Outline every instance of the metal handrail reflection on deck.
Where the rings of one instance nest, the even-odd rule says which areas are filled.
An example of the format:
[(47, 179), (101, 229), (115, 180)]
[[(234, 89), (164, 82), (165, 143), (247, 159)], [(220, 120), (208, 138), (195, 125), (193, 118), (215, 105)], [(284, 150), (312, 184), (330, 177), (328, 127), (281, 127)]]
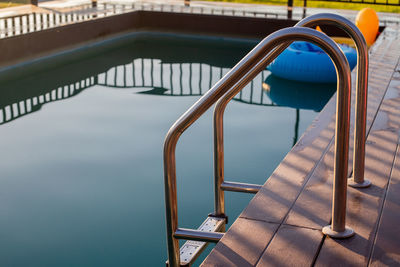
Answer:
[[(356, 122), (355, 128), (354, 141), (353, 178), (348, 185), (355, 187), (366, 187), (370, 185), (369, 181), (364, 179), (364, 171), (366, 120), (367, 90), (368, 86), (368, 50), (366, 42), (361, 32), (352, 22), (345, 18), (335, 14), (323, 13), (310, 16), (302, 20), (295, 25), (297, 27), (313, 27), (318, 25), (327, 24), (336, 26), (347, 32), (354, 41), (356, 45), (358, 55), (357, 60), (357, 83), (356, 92), (357, 96), (356, 103), (356, 114), (355, 118)], [(230, 191), (247, 192), (241, 189), (247, 186), (243, 183), (236, 183), (236, 188), (226, 188), (224, 178), (224, 154), (223, 131), (223, 118), (225, 109), (230, 100), (244, 87), (232, 87), (217, 103), (214, 112), (214, 176), (215, 198), (215, 216), (225, 216), (224, 199), (224, 191)], [(335, 233), (344, 231), (344, 219), (342, 214), (346, 211), (339, 202), (345, 197), (342, 191), (334, 189), (334, 194), (332, 211), (333, 215), (332, 228), (334, 232), (330, 231), (328, 227), (323, 230), (332, 236), (341, 237), (343, 235)], [(269, 64), (284, 50), (290, 45), (292, 41), (290, 41), (277, 47), (270, 53), (266, 63)], [(341, 185), (335, 185), (334, 188), (340, 188)], [(336, 151), (337, 156), (340, 151)], [(335, 183), (340, 180), (335, 179)]]
[[(335, 165), (336, 173), (335, 179), (339, 181), (337, 190), (342, 191), (343, 198), (339, 204), (346, 209), (347, 176), (348, 158), (349, 120), (351, 82), (350, 69), (346, 57), (336, 43), (324, 34), (309, 28), (294, 27), (280, 30), (270, 35), (263, 40), (251, 51), (231, 70), (177, 120), (168, 132), (164, 144), (164, 172), (167, 238), (169, 266), (180, 266), (179, 242), (178, 238), (184, 236), (190, 240), (190, 233), (178, 227), (176, 168), (175, 151), (178, 140), (182, 133), (189, 127), (209, 108), (231, 88), (242, 88), (256, 76), (261, 71), (266, 68), (269, 62), (274, 59), (269, 52), (278, 46), (287, 42), (300, 40), (312, 42), (320, 46), (331, 58), (334, 62), (338, 78), (337, 128), (336, 157)], [(201, 233), (196, 232), (196, 240), (215, 242), (215, 238), (220, 238), (222, 233), (207, 233), (202, 240), (200, 237)]]

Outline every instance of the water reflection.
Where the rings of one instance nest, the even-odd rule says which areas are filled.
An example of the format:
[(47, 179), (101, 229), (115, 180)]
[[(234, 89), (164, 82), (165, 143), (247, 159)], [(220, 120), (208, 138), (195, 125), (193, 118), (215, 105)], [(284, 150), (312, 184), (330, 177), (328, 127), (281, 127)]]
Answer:
[(268, 76), (263, 84), (263, 88), (266, 92), (269, 98), (275, 103), (280, 106), (285, 106), (297, 109), (304, 109), (313, 110), (319, 113), (336, 90), (336, 85), (331, 83), (327, 84), (313, 84), (301, 82), (296, 82), (280, 78), (273, 75)]
[[(23, 80), (17, 80), (3, 83), (2, 87), (0, 105), (0, 124), (6, 123), (41, 109), (44, 104), (72, 97), (93, 86), (100, 85), (115, 89), (135, 89), (140, 94), (145, 94), (175, 96), (200, 96), (210, 88), (229, 71), (229, 68), (214, 66), (202, 63), (164, 63), (159, 59), (148, 59), (140, 58), (134, 60), (130, 63), (109, 68), (108, 70), (77, 80), (72, 75), (70, 79), (66, 79), (64, 68), (58, 73), (38, 74)], [(262, 89), (262, 82), (269, 73), (265, 70), (257, 77), (241, 92), (233, 100), (243, 103), (266, 106), (277, 106), (269, 98), (264, 96)]]
[[(98, 84), (101, 85), (114, 88), (140, 88), (139, 94), (146, 94), (170, 96), (201, 96), (228, 72), (231, 68), (214, 66), (202, 63), (165, 63), (157, 59), (142, 59), (135, 59), (131, 64), (114, 67), (105, 72), (98, 75)], [(276, 106), (269, 98), (264, 96), (262, 89), (262, 82), (269, 73), (268, 71), (264, 71), (259, 75), (240, 93), (233, 100), (251, 105)]]
[[(0, 75), (1, 96), (0, 101), (0, 125), (10, 122), (16, 119), (39, 110), (44, 104), (72, 97), (77, 95), (86, 89), (98, 85), (116, 89), (133, 89), (135, 93), (161, 96), (201, 96), (228, 72), (233, 65), (238, 62), (245, 52), (243, 45), (226, 49), (215, 44), (199, 43), (198, 39), (195, 45), (188, 44), (186, 39), (184, 45), (177, 44), (175, 39), (172, 44), (168, 38), (163, 38), (163, 49), (157, 49), (154, 44), (156, 38), (136, 38), (134, 42), (115, 49), (118, 42), (107, 47), (94, 49), (93, 55), (83, 57), (79, 55), (54, 63), (41, 64), (42, 71), (35, 68), (17, 71), (9, 75)], [(287, 107), (296, 108), (294, 144), (297, 140), (300, 115), (299, 109), (311, 109), (319, 112), (335, 90), (335, 86), (310, 84), (289, 81), (271, 76), (266, 70), (261, 73), (240, 92), (233, 100), (241, 103), (262, 106)], [(99, 52), (105, 52), (99, 57)], [(218, 54), (218, 59), (212, 55)]]
[[(0, 194), (7, 200), (2, 207), (10, 211), (1, 226), (8, 234), (3, 239), (2, 256), (3, 262), (23, 266), (35, 265), (70, 266), (81, 264), (86, 266), (113, 265), (122, 266), (127, 265), (156, 266), (165, 260), (163, 188), (162, 177), (162, 147), (164, 135), (171, 123), (202, 94), (206, 91), (248, 51), (242, 47), (235, 49), (225, 43), (205, 50), (204, 45), (192, 44), (154, 45), (144, 43), (126, 45), (89, 55), (85, 54), (50, 63), (0, 77), (0, 109), (5, 115), (1, 129), (3, 140), (1, 147), (4, 155), (0, 167), (3, 181)], [(242, 180), (244, 176), (251, 183), (262, 183), (290, 149), (293, 128), (303, 130), (316, 114), (311, 111), (303, 111), (277, 106), (262, 89), (262, 84), (269, 73), (265, 70), (237, 96), (226, 117), (226, 175)], [(211, 122), (204, 119), (197, 124), (198, 128), (183, 137), (177, 159), (180, 185), (182, 227), (195, 227), (212, 206), (213, 194), (209, 187), (212, 183), (212, 146), (208, 145), (212, 140)], [(248, 202), (248, 195), (235, 195), (226, 209), (233, 219)], [(45, 106), (44, 103), (66, 99), (63, 103)], [(44, 240), (39, 245), (25, 240)], [(152, 188), (152, 197), (142, 188)], [(43, 107), (47, 112), (33, 112)], [(14, 123), (5, 123), (17, 118), (22, 118)], [(33, 251), (32, 257), (21, 256)], [(302, 123), (293, 120), (297, 114)]]
[(300, 115), (300, 109), (304, 109), (313, 110), (317, 112), (321, 111), (327, 102), (336, 90), (336, 86), (331, 84), (313, 84), (301, 82), (296, 82), (280, 78), (273, 75), (269, 75), (264, 82), (262, 86), (268, 96), (276, 105), (290, 107), (296, 109), (296, 118), (294, 128), (294, 134), (292, 146), (294, 146), (298, 140)]

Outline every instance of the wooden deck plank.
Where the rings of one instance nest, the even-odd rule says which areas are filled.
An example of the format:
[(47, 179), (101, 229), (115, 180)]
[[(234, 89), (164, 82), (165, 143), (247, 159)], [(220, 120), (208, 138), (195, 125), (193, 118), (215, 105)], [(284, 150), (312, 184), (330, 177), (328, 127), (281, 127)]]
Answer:
[(295, 200), (302, 189), (310, 174), (326, 151), (327, 146), (331, 143), (334, 133), (333, 113), (335, 109), (335, 103), (331, 101), (324, 109), (319, 116), (307, 130), (299, 141), (276, 169), (260, 191), (252, 200), (239, 217), (276, 223), (281, 223), (290, 209), (294, 200)]
[[(334, 128), (334, 118), (328, 115), (335, 107), (335, 101), (331, 101), (327, 109), (326, 113), (322, 113), (315, 123), (320, 127), (318, 131), (311, 126), (299, 143), (291, 152), (280, 165), (260, 191), (239, 217), (276, 223), (281, 223), (287, 213), (290, 209), (293, 202), (303, 187), (316, 164), (319, 164), (317, 170), (317, 176), (322, 177), (323, 181), (317, 181), (311, 188), (315, 189), (314, 186), (322, 185), (326, 190), (315, 190), (320, 193), (317, 197), (314, 190), (309, 191), (309, 197), (305, 207), (301, 212), (312, 221), (317, 221), (320, 225), (324, 225), (328, 223), (330, 216), (330, 211), (326, 220), (319, 218), (320, 210), (330, 210), (331, 202), (330, 202), (332, 186), (330, 179), (326, 179), (328, 173), (333, 174), (333, 151), (324, 156), (326, 149), (332, 142)], [(321, 241), (322, 236), (313, 240), (311, 246), (315, 250), (309, 249), (310, 254), (304, 254), (303, 262), (312, 261), (313, 258)], [(381, 94), (375, 94), (370, 103), (372, 112), (377, 110), (385, 92), (381, 90)], [(386, 73), (386, 75), (380, 77), (380, 82), (390, 80), (390, 74)], [(277, 238), (271, 241), (271, 247), (279, 247), (279, 244), (274, 243), (281, 237), (277, 236)], [(375, 115), (369, 115), (370, 125)], [(313, 211), (306, 213), (306, 210), (311, 207)], [(263, 257), (268, 258), (270, 254), (267, 252)], [(316, 203), (321, 205), (319, 209), (315, 207)], [(318, 162), (318, 158), (323, 157), (322, 162)], [(321, 120), (325, 122), (325, 126), (320, 124)], [(372, 91), (380, 89), (376, 87), (373, 87)], [(315, 229), (321, 229), (318, 225)]]
[(353, 228), (356, 234), (353, 238), (342, 240), (335, 240), (328, 237), (324, 242), (314, 266), (334, 266), (339, 260), (343, 266), (367, 266), (374, 241), (376, 233), (376, 227), (381, 213), (381, 209), (397, 149), (398, 135), (400, 128), (400, 88), (398, 79), (392, 79), (389, 85), (367, 140), (366, 149), (365, 168), (365, 176), (374, 183), (371, 187), (363, 189), (348, 188), (347, 215), (347, 225)]
[(260, 221), (238, 218), (233, 224), (227, 232), (227, 233), (217, 244), (213, 250), (201, 265), (202, 267), (211, 266), (239, 266), (243, 267), (250, 266), (255, 266), (268, 243), (279, 226), (276, 224), (268, 223)]
[[(347, 215), (346, 224), (353, 228), (356, 233), (354, 237), (344, 240), (338, 240), (327, 238), (322, 247), (316, 262), (316, 266), (332, 266), (339, 261), (344, 266), (365, 266), (368, 264), (370, 252), (371, 252), (376, 231), (376, 225), (380, 216), (380, 212), (397, 147), (398, 134), (397, 131), (400, 131), (400, 109), (396, 110), (392, 104), (400, 107), (400, 99), (389, 100), (384, 103), (381, 108), (377, 120), (381, 121), (378, 128), (371, 132), (367, 142), (366, 153), (366, 168), (365, 175), (369, 177), (374, 183), (371, 187), (363, 189), (348, 188)], [(381, 129), (382, 124), (386, 124), (385, 130)]]
[(317, 230), (292, 226), (287, 225), (283, 225), (279, 230), (262, 256), (259, 262), (256, 266), (260, 266), (264, 267), (269, 266), (311, 266), (317, 250), (323, 237), (321, 231)]
[(400, 266), (400, 212), (400, 151), (398, 148), (396, 156), (396, 160), (394, 165), (388, 190), (382, 213), (382, 215), (375, 242), (370, 262), (370, 266)]
[[(319, 229), (328, 224), (331, 218), (332, 183), (333, 171), (333, 164), (334, 146), (332, 145), (329, 151), (324, 157), (322, 161), (317, 167), (314, 173), (288, 215), (285, 223), (309, 228)], [(371, 126), (372, 120), (375, 116), (382, 100), (386, 92), (386, 88), (389, 86), (392, 75), (397, 65), (400, 54), (399, 42), (390, 42), (390, 46), (383, 46), (389, 55), (393, 55), (390, 60), (386, 54), (381, 56), (385, 63), (385, 69), (378, 72), (371, 68), (369, 81), (373, 81), (380, 86), (370, 84), (369, 88), (368, 117), (372, 119), (367, 121), (367, 133)], [(384, 75), (380, 72), (385, 71)], [(353, 155), (350, 150), (350, 155)], [(348, 169), (351, 169), (351, 164)]]
[[(340, 259), (343, 266), (363, 266), (368, 264), (380, 211), (396, 149), (398, 134), (400, 130), (400, 82), (396, 81), (398, 65), (400, 54), (400, 43), (392, 38), (381, 38), (371, 50), (367, 123), (367, 132), (371, 131), (367, 142), (366, 175), (373, 183), (372, 187), (365, 189), (348, 188), (348, 211), (347, 224), (356, 230), (357, 236), (340, 242), (322, 236), (320, 229), (329, 223), (331, 218), (331, 207), (334, 147), (333, 142), (334, 119), (329, 112), (334, 112), (335, 100), (330, 100), (325, 113), (325, 108), (313, 124), (274, 172), (263, 187), (240, 216), (239, 220), (248, 219), (255, 221), (275, 223), (279, 225), (276, 232), (270, 236), (257, 266), (309, 266), (313, 264), (320, 266), (337, 266)], [(216, 261), (209, 266), (242, 266), (239, 261), (232, 260), (228, 265), (226, 261)], [(224, 257), (229, 258), (229, 254), (220, 250), (220, 260)], [(231, 248), (238, 248), (240, 244), (231, 243)], [(207, 259), (214, 257), (215, 249)], [(224, 238), (230, 236), (229, 231)]]
[[(331, 115), (335, 113), (336, 103), (334, 98), (327, 105), (312, 124), (307, 130), (296, 145), (272, 174), (263, 188), (253, 199), (239, 217), (278, 223), (282, 222), (310, 176), (313, 170), (326, 152), (333, 139), (335, 123), (335, 117)], [(388, 61), (386, 52), (392, 49), (395, 43), (391, 41), (387, 41), (384, 45), (375, 50), (376, 56), (371, 59), (370, 91), (370, 95), (368, 105), (369, 111), (367, 115), (367, 125), (371, 125), (384, 94), (381, 86), (389, 83), (392, 72), (382, 69), (382, 64), (393, 69), (396, 63), (392, 57), (392, 61)], [(355, 85), (355, 76), (353, 72), (353, 88)], [(317, 171), (327, 171), (323, 168)], [(353, 90), (353, 103), (355, 98)], [(351, 159), (348, 164), (351, 166)], [(354, 117), (351, 121), (353, 125)], [(324, 161), (327, 163), (334, 161)], [(350, 145), (352, 149), (352, 141)]]

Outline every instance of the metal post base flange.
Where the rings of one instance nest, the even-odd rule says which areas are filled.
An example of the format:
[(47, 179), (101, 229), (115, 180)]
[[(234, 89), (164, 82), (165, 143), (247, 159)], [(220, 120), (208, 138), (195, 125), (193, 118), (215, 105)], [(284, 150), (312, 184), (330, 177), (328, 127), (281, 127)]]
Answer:
[(338, 232), (331, 229), (331, 225), (324, 226), (322, 230), (323, 234), (327, 235), (332, 238), (341, 239), (352, 237), (355, 233), (353, 229), (349, 227), (345, 227), (345, 230), (341, 232)]
[(356, 182), (354, 179), (354, 177), (353, 177), (348, 180), (348, 186), (355, 188), (365, 188), (370, 186), (371, 184), (372, 183), (368, 180), (364, 179), (364, 181), (360, 183)]

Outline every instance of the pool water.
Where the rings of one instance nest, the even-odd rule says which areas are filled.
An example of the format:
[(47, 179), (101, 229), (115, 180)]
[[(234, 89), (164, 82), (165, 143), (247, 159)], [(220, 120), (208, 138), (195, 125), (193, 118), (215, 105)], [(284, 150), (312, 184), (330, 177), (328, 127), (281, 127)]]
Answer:
[[(0, 74), (0, 170), (0, 266), (164, 266), (166, 258), (164, 191), (162, 155), (165, 134), (178, 117), (247, 53), (257, 43), (247, 40), (163, 34), (143, 34), (139, 33), (85, 47), (70, 53), (19, 66)], [(225, 114), (225, 172), (228, 180), (263, 184), (333, 93), (332, 86), (314, 89), (305, 84), (302, 92), (287, 85), (280, 95), (275, 81), (267, 80), (270, 72), (264, 71), (229, 104)], [(181, 227), (197, 228), (213, 208), (212, 111), (209, 111), (184, 133), (177, 147), (177, 162), (179, 223)], [(227, 193), (227, 213), (232, 223), (253, 196), (237, 193)], [(316, 105), (303, 104), (316, 95)]]

